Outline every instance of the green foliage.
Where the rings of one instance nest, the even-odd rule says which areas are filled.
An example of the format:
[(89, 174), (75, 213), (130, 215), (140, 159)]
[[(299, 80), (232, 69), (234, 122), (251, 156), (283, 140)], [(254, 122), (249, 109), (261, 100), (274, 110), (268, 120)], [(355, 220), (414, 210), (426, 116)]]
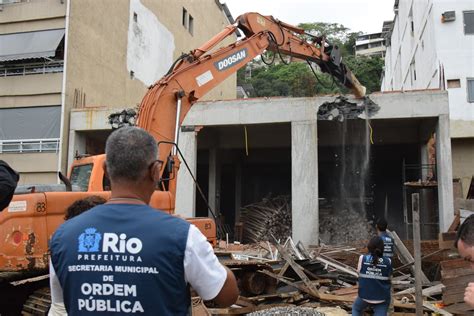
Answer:
[(344, 62), (353, 73), (360, 82), (362, 84), (367, 88), (367, 93), (371, 93), (376, 91), (380, 91), (381, 77), (383, 70), (384, 64), (384, 60), (380, 57), (374, 56), (370, 57), (364, 56), (347, 56), (344, 60)]
[[(281, 63), (276, 63), (269, 66), (265, 65), (260, 61), (254, 61), (239, 70), (237, 74), (237, 81), (238, 85), (252, 85), (254, 89), (254, 93), (251, 97), (279, 96), (298, 97), (307, 97), (319, 94), (342, 93), (347, 93), (350, 91), (343, 87), (330, 76), (322, 73), (314, 65), (317, 76), (315, 76), (306, 62), (293, 62), (288, 65)], [(354, 56), (355, 52), (355, 40), (362, 32), (350, 32), (350, 29), (338, 23), (328, 23), (316, 22), (314, 23), (303, 23), (298, 26), (306, 30), (306, 32), (316, 36), (325, 36), (330, 44), (339, 46), (343, 57), (343, 61), (346, 65), (366, 88), (368, 93), (380, 90), (380, 81), (384, 63), (383, 59), (378, 57)], [(246, 67), (251, 67), (251, 74), (250, 78), (246, 79)], [(276, 60), (280, 60), (277, 55)]]

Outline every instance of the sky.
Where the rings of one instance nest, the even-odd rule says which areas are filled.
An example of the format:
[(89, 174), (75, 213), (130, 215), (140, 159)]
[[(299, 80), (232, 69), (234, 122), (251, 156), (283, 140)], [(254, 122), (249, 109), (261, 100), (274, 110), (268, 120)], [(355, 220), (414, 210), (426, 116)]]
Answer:
[(223, 3), (226, 3), (234, 19), (241, 14), (247, 12), (257, 12), (263, 15), (271, 15), (284, 22), (295, 25), (307, 22), (316, 22), (339, 23), (351, 29), (351, 31), (361, 31), (365, 33), (372, 33), (381, 32), (383, 20), (393, 20), (394, 15), (393, 10), (394, 0), (290, 0), (219, 0)]

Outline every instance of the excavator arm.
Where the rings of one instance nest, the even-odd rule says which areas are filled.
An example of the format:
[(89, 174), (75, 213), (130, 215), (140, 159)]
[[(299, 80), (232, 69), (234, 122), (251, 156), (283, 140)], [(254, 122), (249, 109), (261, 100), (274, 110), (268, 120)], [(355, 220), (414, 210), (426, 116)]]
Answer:
[[(306, 33), (303, 29), (281, 22), (271, 16), (264, 16), (257, 13), (247, 13), (238, 17), (236, 25), (230, 25), (202, 46), (182, 56), (175, 62), (167, 75), (151, 86), (141, 103), (139, 113), (137, 125), (151, 133), (157, 141), (164, 141), (177, 143), (179, 127), (185, 116), (193, 104), (204, 95), (232, 74), (266, 50), (273, 51), (318, 64), (322, 71), (330, 74), (351, 90), (358, 97), (365, 96), (365, 89), (343, 63), (337, 46), (332, 46), (325, 42), (324, 38), (313, 36), (314, 43), (310, 43), (302, 36)], [(234, 33), (239, 28), (245, 35), (244, 39), (213, 51), (210, 50)], [(170, 152), (175, 153), (171, 144), (160, 145), (159, 159), (165, 162)]]

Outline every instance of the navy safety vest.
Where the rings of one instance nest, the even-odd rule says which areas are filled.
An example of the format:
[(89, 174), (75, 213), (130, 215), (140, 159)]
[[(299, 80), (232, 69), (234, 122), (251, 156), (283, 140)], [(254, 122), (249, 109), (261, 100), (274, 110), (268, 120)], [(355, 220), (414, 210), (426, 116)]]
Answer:
[(382, 239), (384, 243), (384, 249), (383, 256), (385, 257), (392, 258), (394, 254), (394, 241), (392, 237), (386, 232), (381, 232), (380, 236)]
[(368, 300), (379, 300), (390, 301), (391, 297), (390, 293), (391, 283), (390, 277), (392, 273), (391, 260), (385, 257), (379, 258), (379, 261), (377, 265), (372, 264), (373, 257), (369, 254), (363, 256), (361, 268), (359, 275), (359, 287), (358, 294), (360, 298)]
[(53, 235), (50, 245), (52, 263), (62, 288), (65, 306), (69, 315), (101, 315), (105, 313), (119, 315), (187, 315), (190, 307), (190, 293), (184, 278), (184, 267), (183, 263), (190, 224), (183, 220), (164, 213), (145, 205), (117, 204), (105, 204), (96, 207), (64, 223)]

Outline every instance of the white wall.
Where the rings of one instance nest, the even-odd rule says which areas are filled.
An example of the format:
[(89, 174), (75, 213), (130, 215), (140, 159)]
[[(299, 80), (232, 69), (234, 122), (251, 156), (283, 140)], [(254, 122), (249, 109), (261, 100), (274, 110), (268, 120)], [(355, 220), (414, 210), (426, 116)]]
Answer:
[[(391, 38), (391, 45), (386, 52), (384, 80), (381, 87), (382, 91), (443, 88), (440, 84), (440, 74), (444, 70), (444, 79), (460, 79), (461, 87), (447, 89), (449, 94), (450, 116), (455, 137), (474, 137), (474, 104), (467, 102), (467, 78), (474, 78), (474, 35), (464, 35), (464, 26), (463, 11), (474, 10), (474, 0), (400, 0), (398, 13), (395, 17), (395, 22)], [(444, 11), (456, 11), (456, 21), (442, 23), (441, 16)], [(414, 24), (414, 32), (411, 31), (411, 19)], [(460, 128), (459, 120), (462, 124), (462, 128)]]
[[(474, 103), (467, 102), (467, 85), (466, 78), (474, 78), (474, 35), (468, 35), (464, 34), (464, 26), (463, 11), (474, 11), (474, 0), (437, 0), (433, 9), (434, 13), (434, 17), (438, 17), (438, 21), (434, 23), (434, 28), (436, 36), (436, 48), (440, 62), (444, 65), (445, 75), (445, 79), (460, 79), (461, 87), (457, 88), (448, 89), (450, 105), (450, 116), (451, 120), (474, 121)], [(446, 11), (453, 11), (454, 9), (456, 13), (456, 20), (452, 22), (442, 23), (440, 21), (441, 14)], [(474, 129), (470, 136), (474, 136)]]
[[(161, 23), (153, 12), (147, 8), (138, 0), (131, 0), (130, 3), (128, 39), (127, 52), (127, 71), (134, 71), (134, 76), (148, 86), (152, 84), (166, 73), (173, 62), (173, 55), (175, 47), (173, 34)], [(138, 14), (139, 17), (135, 23), (134, 19), (134, 13)]]

